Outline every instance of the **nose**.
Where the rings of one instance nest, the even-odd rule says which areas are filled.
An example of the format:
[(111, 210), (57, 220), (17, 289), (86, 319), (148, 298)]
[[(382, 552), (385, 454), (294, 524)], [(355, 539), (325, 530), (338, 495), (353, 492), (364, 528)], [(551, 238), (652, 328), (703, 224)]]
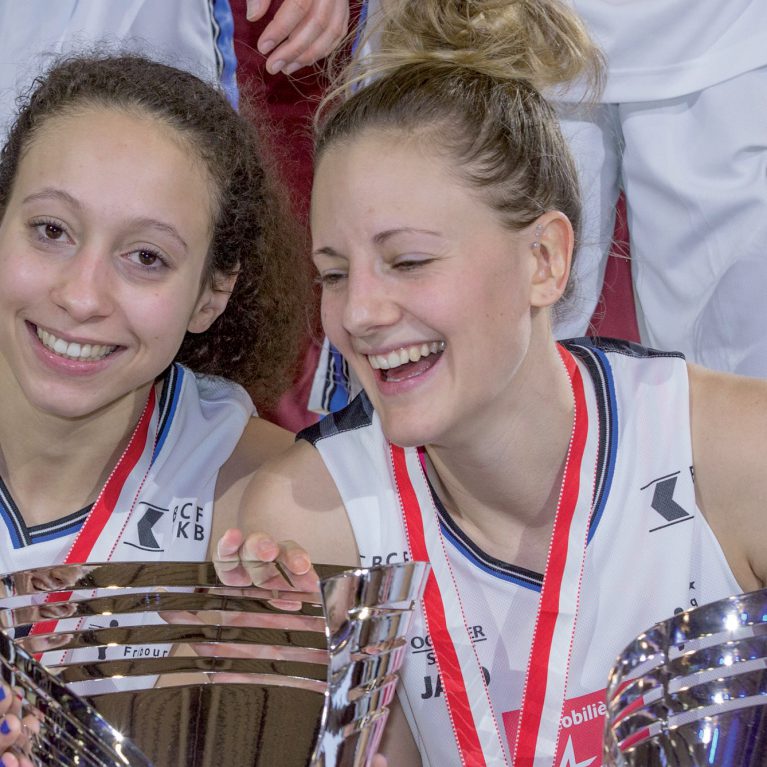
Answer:
[(389, 285), (384, 277), (372, 271), (366, 272), (350, 270), (347, 279), (343, 312), (343, 324), (346, 331), (351, 335), (362, 337), (370, 334), (377, 329), (395, 324), (400, 316), (400, 310)]
[(52, 300), (76, 321), (83, 322), (96, 318), (107, 316), (112, 312), (113, 306), (109, 265), (110, 261), (103, 251), (90, 246), (80, 248), (72, 257), (62, 264), (51, 292)]

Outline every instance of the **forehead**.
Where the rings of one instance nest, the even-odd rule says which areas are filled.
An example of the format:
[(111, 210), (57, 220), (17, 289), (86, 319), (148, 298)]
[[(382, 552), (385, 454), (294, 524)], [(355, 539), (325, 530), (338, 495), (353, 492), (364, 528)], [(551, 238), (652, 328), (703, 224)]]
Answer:
[(92, 204), (96, 207), (118, 204), (126, 209), (160, 207), (176, 214), (192, 209), (198, 218), (203, 210), (209, 226), (215, 206), (215, 188), (205, 165), (188, 140), (165, 122), (149, 114), (95, 106), (84, 106), (47, 119), (34, 133), (24, 149), (16, 173), (13, 193), (44, 185), (62, 189), (85, 204)]
[(312, 214), (313, 229), (354, 217), (406, 220), (424, 216), (444, 220), (445, 224), (458, 213), (476, 215), (490, 223), (497, 223), (496, 213), (481, 193), (466, 180), (464, 169), (451, 157), (446, 149), (431, 141), (427, 133), (415, 134), (411, 132), (370, 129), (350, 139), (340, 140), (327, 147), (318, 161), (313, 191)]

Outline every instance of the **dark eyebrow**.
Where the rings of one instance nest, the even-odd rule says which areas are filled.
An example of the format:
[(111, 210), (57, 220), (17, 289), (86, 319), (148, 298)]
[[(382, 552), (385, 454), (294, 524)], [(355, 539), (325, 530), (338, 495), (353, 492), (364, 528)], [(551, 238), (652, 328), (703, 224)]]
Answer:
[[(33, 193), (24, 198), (21, 202), (24, 204), (38, 200), (57, 199), (79, 211), (83, 208), (79, 200), (67, 192), (63, 190), (52, 188), (47, 188)], [(147, 217), (139, 217), (130, 221), (131, 226), (139, 228), (150, 227), (161, 231), (176, 239), (182, 246), (186, 250), (188, 250), (188, 245), (176, 228), (169, 224), (160, 220)]]
[[(442, 235), (438, 232), (430, 230), (409, 227), (401, 227), (382, 231), (373, 236), (372, 240), (375, 245), (382, 245), (389, 239), (400, 234), (424, 234), (437, 237)], [(331, 257), (345, 258), (344, 256), (332, 247), (326, 246), (313, 251), (311, 255), (325, 255)]]
[(382, 231), (373, 236), (373, 242), (378, 245), (382, 244), (392, 237), (401, 234), (424, 234), (434, 236), (441, 236), (439, 232), (429, 230), (410, 227), (403, 227)]

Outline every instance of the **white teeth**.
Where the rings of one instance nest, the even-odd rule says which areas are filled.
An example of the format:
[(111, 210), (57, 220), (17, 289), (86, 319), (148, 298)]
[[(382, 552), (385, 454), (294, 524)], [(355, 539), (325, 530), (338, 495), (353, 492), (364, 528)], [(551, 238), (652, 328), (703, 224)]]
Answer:
[(76, 342), (68, 342), (37, 326), (37, 335), (45, 347), (57, 354), (74, 360), (85, 361), (95, 361), (107, 356), (115, 350), (116, 346), (111, 345), (91, 344), (80, 344)]
[(368, 359), (372, 368), (376, 370), (380, 369), (387, 370), (398, 367), (409, 362), (413, 363), (424, 357), (440, 352), (444, 351), (445, 347), (445, 341), (434, 341), (434, 342), (418, 344), (394, 350), (386, 354), (368, 355)]

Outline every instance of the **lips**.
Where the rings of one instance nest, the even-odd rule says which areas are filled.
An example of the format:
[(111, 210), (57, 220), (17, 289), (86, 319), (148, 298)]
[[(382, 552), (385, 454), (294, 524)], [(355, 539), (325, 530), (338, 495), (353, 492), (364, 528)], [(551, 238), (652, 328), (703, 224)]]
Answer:
[(118, 346), (92, 343), (80, 343), (66, 340), (57, 336), (51, 332), (36, 325), (36, 336), (46, 348), (58, 356), (75, 361), (86, 362), (94, 362), (102, 359), (114, 352)]

